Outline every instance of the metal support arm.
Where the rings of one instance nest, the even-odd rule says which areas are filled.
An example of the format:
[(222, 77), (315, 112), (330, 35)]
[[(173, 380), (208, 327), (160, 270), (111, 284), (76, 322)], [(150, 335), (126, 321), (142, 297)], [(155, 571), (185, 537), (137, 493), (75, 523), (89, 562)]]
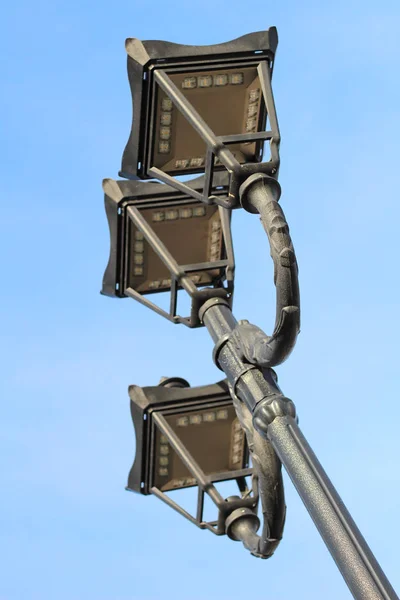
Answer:
[(300, 298), (298, 278), (298, 268), (294, 249), (283, 210), (278, 203), (281, 194), (281, 190), (278, 180), (260, 173), (249, 176), (240, 188), (240, 198), (242, 206), (249, 212), (259, 214), (269, 240), (271, 254), (274, 264), (274, 281), (276, 288), (276, 318), (274, 330), (271, 337), (258, 334), (256, 344), (254, 338), (254, 330), (249, 330), (245, 327), (239, 332), (238, 341), (247, 360), (253, 364), (265, 367), (271, 367), (282, 363), (288, 356), (294, 347), (300, 328)]
[[(246, 434), (248, 445), (251, 455), (254, 470), (257, 476), (259, 496), (261, 501), (261, 507), (263, 518), (263, 523), (260, 536), (256, 533), (259, 523), (255, 522), (254, 516), (249, 512), (239, 520), (240, 514), (233, 514), (227, 519), (226, 524), (227, 533), (232, 539), (241, 540), (247, 549), (255, 556), (261, 558), (268, 558), (272, 556), (281, 540), (285, 521), (286, 511), (284, 496), (284, 489), (280, 461), (269, 441), (263, 437), (254, 429), (252, 421), (252, 414), (248, 407), (233, 394), (231, 394), (237, 415)], [(234, 523), (230, 523), (234, 518), (239, 519)]]

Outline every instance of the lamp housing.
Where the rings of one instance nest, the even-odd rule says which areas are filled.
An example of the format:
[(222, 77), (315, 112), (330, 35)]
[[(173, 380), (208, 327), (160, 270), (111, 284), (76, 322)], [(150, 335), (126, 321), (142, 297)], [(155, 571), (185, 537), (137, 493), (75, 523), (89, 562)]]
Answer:
[(130, 405), (136, 440), (136, 451), (135, 460), (128, 478), (128, 489), (146, 495), (151, 494), (153, 486), (164, 492), (197, 485), (196, 479), (171, 444), (167, 435), (161, 431), (158, 418), (162, 416), (204, 473), (213, 481), (224, 481), (250, 475), (252, 471), (249, 467), (249, 455), (245, 435), (235, 411), (226, 381), (215, 384), (190, 389), (189, 384), (169, 387), (162, 385), (142, 388), (134, 385), (129, 387)]
[[(174, 322), (183, 323), (191, 327), (199, 327), (198, 308), (209, 296), (220, 296), (231, 300), (233, 291), (234, 260), (230, 226), (231, 211), (212, 205), (206, 205), (201, 201), (159, 182), (119, 181), (107, 179), (103, 183), (105, 195), (105, 207), (109, 225), (111, 246), (109, 261), (103, 277), (102, 294), (115, 297), (133, 297)], [(180, 289), (185, 289), (193, 299), (190, 317), (182, 317), (177, 314), (177, 294)], [(170, 312), (166, 312), (145, 297), (161, 292), (171, 292)], [(223, 195), (227, 190), (227, 176), (223, 173), (218, 173), (216, 195)], [(201, 189), (203, 178), (198, 178), (188, 183), (194, 193)]]
[[(266, 31), (252, 33), (226, 43), (207, 46), (190, 46), (161, 41), (141, 41), (133, 38), (126, 41), (128, 57), (128, 75), (133, 99), (133, 115), (131, 133), (123, 154), (120, 176), (130, 179), (157, 178), (178, 188), (177, 176), (205, 172), (204, 200), (210, 197), (215, 186), (213, 174), (217, 171), (228, 169), (230, 176), (230, 192), (226, 200), (234, 206), (239, 186), (253, 172), (264, 172), (270, 175), (276, 174), (279, 167), (279, 147), (280, 137), (270, 80), (278, 41), (276, 28), (272, 27)], [(262, 162), (265, 141), (270, 141), (271, 156), (266, 162)], [(265, 131), (268, 117), (271, 130)]]
[[(171, 378), (154, 387), (129, 386), (131, 413), (136, 435), (136, 450), (135, 459), (128, 478), (127, 490), (147, 495), (153, 494), (201, 529), (207, 529), (217, 535), (230, 534), (229, 516), (240, 509), (256, 514), (259, 500), (258, 479), (249, 465), (249, 454), (246, 437), (235, 411), (226, 380), (212, 385), (193, 388), (183, 379)], [(186, 511), (170, 496), (177, 490), (198, 485), (197, 508), (194, 515)], [(223, 498), (215, 486), (216, 482), (235, 480), (241, 495)], [(217, 520), (206, 522), (203, 518), (205, 492), (218, 508)], [(246, 479), (248, 475), (252, 477), (252, 484), (249, 490)]]

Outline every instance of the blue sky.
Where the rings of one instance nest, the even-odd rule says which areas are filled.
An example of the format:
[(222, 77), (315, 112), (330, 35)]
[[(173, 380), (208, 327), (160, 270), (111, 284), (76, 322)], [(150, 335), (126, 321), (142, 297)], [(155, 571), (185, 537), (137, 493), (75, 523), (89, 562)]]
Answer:
[[(117, 301), (98, 295), (110, 244), (101, 188), (102, 177), (116, 177), (130, 126), (131, 102), (126, 73), (125, 38), (160, 39), (196, 44), (218, 43), (276, 24), (280, 38), (273, 84), (282, 136), (281, 201), (290, 225), (300, 267), (302, 302), (302, 331), (294, 354), (278, 370), (282, 390), (296, 402), (302, 428), (395, 587), (400, 588), (399, 559), (399, 370), (398, 265), (400, 86), (398, 82), (400, 7), (397, 1), (277, 2), (169, 2), (16, 1), (3, 7), (1, 45), (2, 184), (1, 239), (2, 272), (1, 419), (0, 600), (46, 600), (233, 599), (259, 595), (270, 600), (346, 598), (350, 595), (297, 495), (286, 477), (287, 521), (284, 539), (271, 561), (255, 560), (238, 544), (196, 529), (154, 498), (126, 493), (124, 487), (135, 449), (127, 393), (128, 384), (154, 385), (162, 375), (186, 377), (194, 386), (215, 382), (222, 376), (211, 361), (212, 344), (206, 331), (174, 326), (131, 300)], [(237, 267), (235, 313), (271, 332), (274, 318), (274, 293), (268, 244), (257, 218), (237, 210), (233, 222)]]

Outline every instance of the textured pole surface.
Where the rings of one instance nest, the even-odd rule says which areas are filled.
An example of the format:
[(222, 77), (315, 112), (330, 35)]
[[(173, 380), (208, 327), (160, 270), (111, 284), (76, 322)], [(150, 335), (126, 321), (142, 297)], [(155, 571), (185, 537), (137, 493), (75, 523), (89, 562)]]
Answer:
[(297, 425), (295, 407), (289, 399), (284, 397), (269, 368), (261, 369), (246, 360), (237, 341), (235, 331), (240, 334), (239, 325), (226, 302), (216, 298), (205, 303), (200, 315), (215, 343), (214, 357), (218, 365), (226, 374), (235, 397), (245, 405), (252, 414), (254, 429), (262, 436), (268, 439), (285, 468), (352, 593), (357, 600), (399, 600), (396, 594), (345, 506), (308, 443)]
[(276, 417), (268, 427), (268, 437), (282, 462), (345, 580), (354, 597), (359, 600), (396, 600), (398, 597), (382, 570), (345, 506), (298, 426), (293, 417)]

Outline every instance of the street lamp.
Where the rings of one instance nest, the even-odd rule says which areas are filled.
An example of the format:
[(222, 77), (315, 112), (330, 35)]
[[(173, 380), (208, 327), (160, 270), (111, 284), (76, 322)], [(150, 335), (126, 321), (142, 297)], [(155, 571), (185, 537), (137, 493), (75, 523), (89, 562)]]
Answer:
[[(190, 327), (197, 327), (201, 325), (198, 314), (201, 306), (207, 298), (218, 296), (231, 300), (233, 291), (234, 260), (230, 224), (230, 211), (212, 204), (207, 205), (189, 195), (178, 192), (172, 187), (153, 183), (105, 179), (103, 183), (106, 212), (109, 224), (111, 245), (109, 262), (104, 275), (102, 293), (109, 296), (134, 298), (173, 322), (186, 324)], [(179, 289), (184, 289), (192, 299), (191, 315), (185, 317), (177, 315)], [(170, 309), (168, 313), (148, 299), (158, 292), (170, 292)], [(216, 197), (221, 197), (227, 190), (227, 178), (224, 173), (217, 173), (215, 180), (217, 184)], [(204, 177), (189, 181), (186, 187), (197, 193), (204, 183)]]
[[(165, 381), (156, 388), (130, 387), (131, 409), (137, 444), (135, 461), (129, 476), (128, 489), (144, 494), (154, 494), (192, 522), (219, 535), (228, 534), (232, 539), (243, 542), (253, 555), (266, 558), (272, 555), (281, 538), (284, 524), (285, 510), (281, 465), (269, 442), (261, 437), (253, 428), (249, 411), (236, 402), (234, 409), (227, 382), (188, 390), (184, 380)], [(233, 291), (234, 263), (230, 223), (230, 210), (198, 201), (164, 184), (105, 179), (103, 184), (111, 245), (110, 256), (103, 280), (102, 294), (110, 296), (134, 298), (171, 321), (193, 327), (203, 326), (198, 312), (208, 298), (221, 298), (230, 305)], [(164, 492), (199, 485), (197, 517), (190, 515)], [(223, 499), (213, 483), (231, 479), (237, 480), (241, 495)], [(213, 524), (202, 522), (204, 492), (208, 494), (218, 508), (218, 520)], [(184, 289), (192, 299), (191, 314), (185, 318), (177, 314), (177, 292)], [(147, 298), (162, 292), (170, 292), (170, 312), (165, 311)], [(215, 174), (216, 197), (226, 194), (228, 177), (224, 172)], [(263, 517), (262, 535), (257, 535), (260, 523), (256, 513), (260, 495)], [(204, 176), (187, 183), (192, 190), (202, 189)], [(246, 487), (245, 476), (251, 474), (253, 481), (250, 491)], [(248, 466), (248, 445), (252, 454), (253, 469)]]
[[(285, 517), (285, 505), (280, 463), (268, 441), (252, 431), (251, 415), (243, 408), (236, 412), (227, 382), (223, 381), (213, 385), (191, 388), (187, 382), (180, 378), (163, 378), (158, 386), (142, 388), (138, 386), (130, 386), (131, 412), (136, 438), (136, 449), (135, 460), (129, 475), (127, 489), (146, 495), (153, 494), (201, 529), (207, 529), (216, 535), (228, 534), (231, 539), (242, 542), (256, 556), (267, 558), (272, 555), (281, 538)], [(192, 514), (182, 508), (174, 498), (166, 493), (198, 485), (196, 512)], [(231, 480), (236, 481), (239, 495), (233, 495), (225, 499), (214, 484)], [(217, 507), (217, 518), (213, 521), (203, 521), (205, 493)], [(264, 522), (261, 536), (257, 535), (260, 523), (257, 513), (260, 495)], [(249, 444), (257, 467), (255, 471), (249, 464)], [(252, 476), (252, 484), (249, 488), (246, 477)]]
[[(156, 178), (206, 203), (216, 203), (226, 207), (238, 207), (238, 186), (252, 173), (276, 174), (279, 167), (279, 131), (271, 86), (271, 80), (277, 43), (277, 30), (273, 27), (267, 31), (249, 34), (227, 43), (210, 46), (186, 46), (160, 41), (127, 40), (128, 71), (133, 103), (133, 117), (131, 133), (123, 155), (120, 176), (127, 178)], [(214, 187), (213, 174), (226, 168), (230, 174), (229, 193), (223, 198), (215, 199), (212, 192)], [(203, 193), (195, 192), (176, 176), (205, 172)], [(270, 156), (267, 161), (261, 163), (266, 141), (270, 143)]]
[[(219, 509), (218, 530), (240, 540), (257, 556), (269, 557), (280, 538), (285, 515), (280, 469), (282, 462), (355, 598), (366, 600), (384, 600), (398, 598), (297, 424), (296, 410), (293, 402), (282, 394), (272, 367), (283, 362), (294, 348), (300, 325), (300, 304), (297, 262), (286, 219), (279, 203), (281, 190), (278, 181), (280, 136), (270, 81), (278, 41), (275, 27), (265, 32), (254, 33), (225, 44), (206, 47), (182, 46), (165, 42), (127, 40), (128, 71), (133, 97), (133, 124), (122, 162), (121, 176), (132, 179), (158, 178), (163, 184), (136, 181), (120, 182), (105, 179), (106, 205), (111, 234), (111, 253), (102, 291), (115, 296), (131, 296), (175, 322), (197, 327), (205, 324), (214, 342), (214, 361), (227, 377), (226, 383), (239, 423), (245, 432), (263, 508), (264, 526), (257, 536), (258, 521), (253, 507), (236, 505), (221, 511), (221, 498), (213, 498)], [(276, 320), (271, 337), (247, 321), (236, 321), (232, 313), (232, 300), (234, 265), (230, 226), (230, 210), (240, 208), (260, 216), (270, 244), (276, 290)], [(145, 425), (134, 418), (137, 433), (156, 426), (189, 470), (201, 491), (213, 485), (217, 464), (202, 468), (202, 452), (190, 437), (183, 441), (168, 421), (170, 392), (186, 419), (194, 410), (200, 422), (199, 399), (211, 399), (211, 390), (190, 397), (193, 403), (191, 410), (181, 389), (170, 390), (164, 389), (147, 398), (161, 398), (159, 408)], [(146, 433), (146, 449), (139, 443), (140, 456), (135, 463), (132, 489), (138, 488), (137, 469), (143, 474), (138, 492), (162, 494), (162, 486), (172, 487), (171, 481), (183, 479), (173, 471), (165, 473), (165, 481), (154, 476), (161, 439)], [(192, 298), (190, 318), (176, 315), (176, 290), (181, 286)], [(142, 295), (171, 290), (171, 312), (162, 311)], [(213, 222), (220, 221), (222, 232), (217, 251), (211, 257)], [(203, 207), (203, 213), (197, 221), (181, 217), (181, 210)], [(136, 410), (148, 410), (151, 404), (135, 395), (130, 395)], [(144, 240), (150, 245), (160, 261), (156, 265), (149, 250), (146, 258)], [(173, 234), (167, 230), (167, 213), (175, 216)], [(182, 181), (182, 175), (203, 174), (197, 181)], [(269, 141), (270, 159), (263, 162), (264, 143)], [(195, 471), (191, 470), (189, 456), (198, 452)], [(168, 270), (171, 282), (162, 282)], [(241, 468), (247, 468), (243, 453)], [(195, 282), (193, 274), (203, 277)], [(135, 265), (144, 269), (135, 273)], [(184, 444), (194, 444), (191, 451)]]

